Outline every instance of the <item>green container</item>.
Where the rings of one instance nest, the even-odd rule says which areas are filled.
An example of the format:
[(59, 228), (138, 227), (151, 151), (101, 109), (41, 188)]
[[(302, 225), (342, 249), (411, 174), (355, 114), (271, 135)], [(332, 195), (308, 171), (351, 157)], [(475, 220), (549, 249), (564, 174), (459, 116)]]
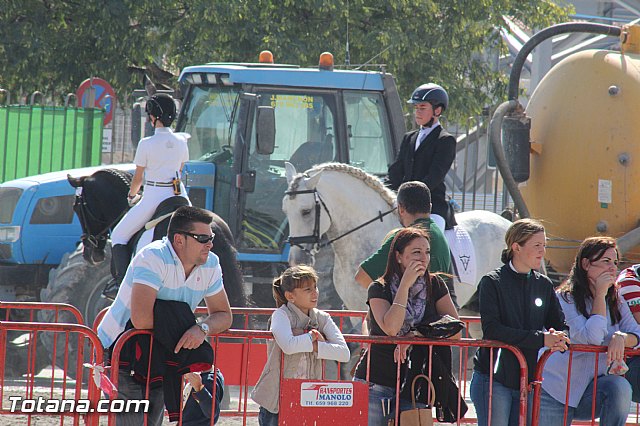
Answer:
[(97, 166), (101, 161), (101, 153), (104, 110), (89, 108), (71, 108), (47, 106), (31, 106), (11, 105), (0, 107), (0, 178), (0, 182), (50, 172), (82, 167)]

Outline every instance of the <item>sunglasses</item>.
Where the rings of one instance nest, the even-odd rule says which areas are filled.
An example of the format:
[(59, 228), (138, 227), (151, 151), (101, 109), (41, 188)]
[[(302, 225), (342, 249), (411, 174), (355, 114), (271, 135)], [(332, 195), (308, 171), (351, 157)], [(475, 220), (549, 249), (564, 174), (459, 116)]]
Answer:
[(211, 242), (214, 239), (215, 235), (213, 232), (211, 235), (205, 234), (196, 234), (183, 231), (177, 231), (177, 233), (192, 237), (193, 238), (199, 243), (204, 244)]

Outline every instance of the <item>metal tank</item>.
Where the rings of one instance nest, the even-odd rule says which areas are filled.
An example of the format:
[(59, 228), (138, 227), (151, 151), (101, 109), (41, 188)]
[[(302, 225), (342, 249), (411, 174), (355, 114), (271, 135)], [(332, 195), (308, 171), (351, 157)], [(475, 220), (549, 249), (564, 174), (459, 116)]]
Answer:
[[(531, 97), (525, 113), (531, 118), (531, 134), (530, 179), (519, 187), (532, 216), (542, 219), (550, 239), (546, 256), (555, 270), (567, 273), (575, 256), (576, 248), (586, 236), (605, 235), (618, 238), (640, 226), (640, 56), (634, 43), (630, 39), (623, 39), (623, 53), (611, 51), (595, 50), (584, 51), (571, 55), (553, 67), (540, 83)], [(625, 253), (626, 261), (637, 263), (640, 259), (640, 252), (637, 246)]]

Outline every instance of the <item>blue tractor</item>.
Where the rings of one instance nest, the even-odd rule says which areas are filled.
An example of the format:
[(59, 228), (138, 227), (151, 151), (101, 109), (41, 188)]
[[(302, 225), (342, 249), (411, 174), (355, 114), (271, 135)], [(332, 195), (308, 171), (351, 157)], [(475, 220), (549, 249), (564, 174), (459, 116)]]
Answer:
[[(342, 162), (357, 166), (372, 174), (384, 175), (399, 146), (405, 127), (401, 103), (393, 77), (382, 71), (338, 70), (328, 63), (318, 69), (268, 63), (211, 63), (184, 68), (179, 79), (183, 100), (175, 130), (192, 134), (189, 144), (191, 160), (186, 165), (183, 177), (194, 205), (214, 211), (227, 221), (235, 237), (247, 292), (259, 307), (272, 304), (270, 282), (288, 261), (288, 226), (280, 205), (286, 189), (285, 161), (293, 163), (297, 170), (305, 170), (316, 164), (329, 161)], [(67, 302), (79, 308), (89, 325), (107, 302), (100, 294), (110, 276), (109, 259), (94, 267), (83, 260), (78, 244), (82, 232), (77, 218), (73, 213), (74, 192), (65, 175), (81, 176), (90, 174), (97, 169), (77, 169), (5, 182), (0, 185), (0, 300), (43, 301)], [(325, 306), (340, 307), (336, 295), (325, 299)], [(330, 269), (332, 253), (327, 249), (325, 266)], [(115, 166), (133, 172), (134, 164)], [(261, 144), (261, 140), (276, 140), (270, 144)]]

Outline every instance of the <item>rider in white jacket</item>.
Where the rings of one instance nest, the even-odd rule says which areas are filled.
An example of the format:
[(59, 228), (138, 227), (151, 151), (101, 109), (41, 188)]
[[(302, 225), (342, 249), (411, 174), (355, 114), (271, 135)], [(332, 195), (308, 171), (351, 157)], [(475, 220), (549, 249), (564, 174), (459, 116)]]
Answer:
[[(185, 187), (179, 180), (180, 174), (185, 162), (189, 160), (189, 155), (187, 143), (188, 135), (183, 133), (174, 133), (170, 127), (176, 115), (176, 108), (173, 98), (166, 94), (158, 94), (153, 96), (147, 101), (145, 109), (151, 123), (155, 129), (155, 135), (141, 139), (138, 145), (134, 160), (136, 168), (128, 195), (130, 205), (135, 204), (118, 224), (111, 234), (112, 248), (112, 268), (114, 290), (118, 287), (123, 278), (130, 260), (131, 252), (127, 245), (132, 236), (150, 220), (159, 204), (163, 201), (175, 195), (179, 195), (188, 199)], [(139, 192), (144, 179), (144, 196), (140, 198)]]

